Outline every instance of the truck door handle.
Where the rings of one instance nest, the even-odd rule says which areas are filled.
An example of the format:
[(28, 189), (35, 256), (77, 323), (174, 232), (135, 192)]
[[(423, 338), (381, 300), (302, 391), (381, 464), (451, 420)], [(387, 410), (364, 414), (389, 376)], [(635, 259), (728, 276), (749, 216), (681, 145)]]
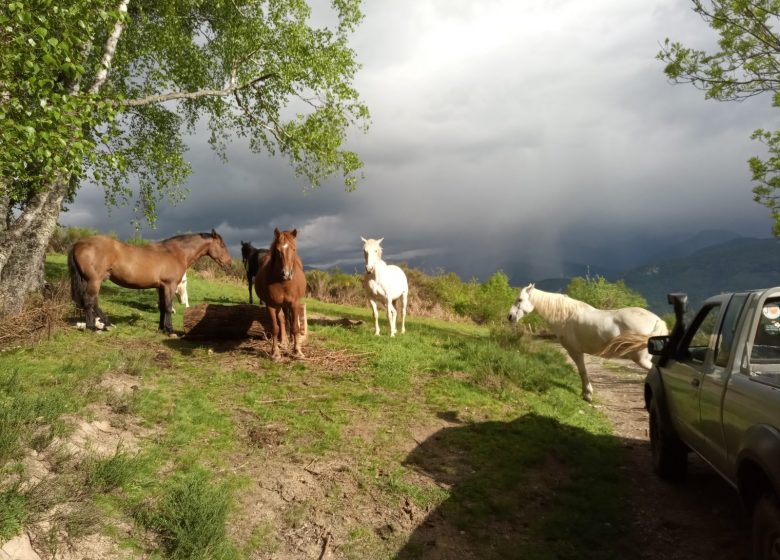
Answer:
[(700, 385), (700, 381), (699, 378), (695, 378), (691, 379), (690, 383), (693, 387), (697, 387)]

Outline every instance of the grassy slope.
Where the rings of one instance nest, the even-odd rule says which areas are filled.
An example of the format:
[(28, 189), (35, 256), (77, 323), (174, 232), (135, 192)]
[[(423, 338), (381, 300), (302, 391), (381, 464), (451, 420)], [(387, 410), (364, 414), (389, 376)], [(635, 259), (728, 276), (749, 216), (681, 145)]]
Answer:
[[(618, 452), (605, 419), (579, 399), (578, 377), (553, 347), (531, 341), (497, 342), (484, 328), (410, 317), (405, 337), (373, 337), (369, 310), (308, 301), (308, 312), (361, 319), (368, 323), (354, 329), (312, 324), (309, 350), (359, 355), (359, 365), (342, 370), (307, 361), (276, 364), (243, 349), (227, 350), (183, 340), (168, 340), (157, 333), (156, 294), (152, 291), (132, 291), (105, 284), (101, 293), (102, 305), (118, 329), (100, 335), (67, 329), (35, 347), (0, 353), (0, 467), (6, 479), (24, 470), (20, 461), (26, 448), (44, 450), (53, 437), (73, 430), (69, 415), (83, 414), (88, 403), (103, 403), (139, 419), (152, 435), (142, 440), (138, 454), (119, 450), (113, 458), (81, 462), (70, 469), (82, 500), (109, 520), (104, 524), (72, 524), (84, 533), (99, 530), (112, 536), (127, 550), (174, 558), (203, 557), (234, 558), (285, 552), (285, 536), (323, 517), (342, 526), (332, 527), (336, 558), (415, 558), (456, 546), (462, 558), (614, 558), (620, 554), (621, 522)], [(256, 519), (248, 502), (258, 472), (286, 465), (295, 470), (314, 463), (346, 465), (345, 472), (322, 481), (324, 495), (283, 505), (285, 512)], [(0, 488), (0, 541), (47, 511), (33, 491)], [(242, 303), (246, 298), (244, 286), (206, 281), (192, 274), (189, 280), (190, 302)], [(140, 390), (119, 399), (100, 387), (99, 381), (111, 374), (137, 377)], [(274, 445), (247, 446), (247, 417), (256, 429), (275, 436)], [(47, 263), (50, 278), (65, 275), (64, 257), (54, 255)], [(406, 524), (393, 521), (402, 506), (415, 521)], [(181, 329), (181, 308), (173, 327)]]

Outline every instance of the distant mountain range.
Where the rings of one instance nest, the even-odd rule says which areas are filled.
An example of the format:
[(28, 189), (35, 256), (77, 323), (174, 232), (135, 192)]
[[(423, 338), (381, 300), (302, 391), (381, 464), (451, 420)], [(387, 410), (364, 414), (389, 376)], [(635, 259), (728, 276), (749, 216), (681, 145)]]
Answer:
[(626, 272), (622, 277), (626, 285), (642, 294), (647, 300), (650, 308), (658, 312), (667, 312), (670, 308), (666, 301), (666, 294), (670, 292), (684, 292), (688, 294), (690, 307), (697, 307), (705, 298), (719, 293), (769, 287), (780, 285), (780, 239), (738, 238), (702, 248), (680, 257), (660, 260)]
[[(780, 285), (780, 239), (746, 238), (725, 230), (712, 230), (701, 232), (684, 240), (659, 243), (658, 250), (643, 264), (621, 272), (608, 267), (590, 266), (572, 262), (563, 263), (563, 274), (536, 280), (536, 286), (547, 291), (563, 292), (573, 276), (603, 276), (612, 282), (621, 279), (630, 287), (640, 293), (646, 298), (651, 309), (659, 313), (666, 313), (670, 309), (665, 296), (670, 292), (684, 292), (688, 294), (690, 307), (695, 308), (707, 297), (723, 292), (745, 290)], [(512, 285), (524, 285), (534, 278), (533, 271), (526, 266), (514, 267), (503, 268), (509, 276)]]

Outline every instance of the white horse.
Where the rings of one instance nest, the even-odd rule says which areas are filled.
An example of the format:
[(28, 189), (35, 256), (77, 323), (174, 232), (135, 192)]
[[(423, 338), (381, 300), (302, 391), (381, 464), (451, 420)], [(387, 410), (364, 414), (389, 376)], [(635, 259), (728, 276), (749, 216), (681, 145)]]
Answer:
[(589, 403), (592, 399), (592, 387), (584, 364), (584, 353), (610, 358), (629, 358), (648, 371), (652, 366), (651, 356), (647, 350), (647, 339), (651, 336), (668, 334), (668, 328), (663, 320), (648, 310), (637, 307), (630, 307), (613, 310), (599, 310), (586, 303), (561, 294), (550, 293), (535, 288), (533, 283), (521, 289), (515, 304), (509, 310), (508, 320), (516, 322), (526, 314), (536, 310), (549, 325), (578, 368), (582, 383), (582, 397)]
[(390, 327), (390, 337), (395, 336), (397, 312), (393, 304), (395, 300), (402, 299), (402, 309), (401, 334), (405, 333), (405, 321), (408, 299), (408, 282), (405, 274), (402, 269), (394, 265), (388, 265), (382, 258), (382, 248), (380, 244), (384, 238), (376, 239), (367, 239), (361, 237), (364, 244), (363, 248), (365, 260), (365, 268), (366, 272), (363, 279), (363, 285), (369, 299), (372, 308), (375, 321), (375, 336), (380, 334), (377, 302), (383, 303), (387, 306), (388, 319)]

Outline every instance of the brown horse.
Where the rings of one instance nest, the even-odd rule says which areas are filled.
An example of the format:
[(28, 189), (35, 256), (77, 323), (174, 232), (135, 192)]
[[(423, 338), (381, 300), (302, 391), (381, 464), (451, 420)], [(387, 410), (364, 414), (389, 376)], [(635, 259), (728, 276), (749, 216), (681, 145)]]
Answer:
[(284, 334), (285, 317), (289, 318), (294, 342), (294, 352), (296, 357), (304, 357), (301, 349), (303, 333), (300, 328), (303, 311), (300, 299), (305, 295), (306, 281), (301, 260), (296, 251), (297, 229), (281, 232), (275, 228), (274, 237), (269, 252), (261, 257), (260, 267), (255, 278), (255, 288), (258, 295), (268, 308), (272, 327), (272, 358), (276, 361), (280, 356), (277, 339)]
[(206, 254), (226, 269), (232, 265), (232, 259), (221, 236), (212, 229), (211, 233), (199, 233), (179, 235), (160, 242), (142, 246), (127, 245), (110, 237), (100, 235), (81, 239), (74, 244), (68, 255), (68, 264), (71, 281), (71, 295), (78, 308), (85, 309), (87, 329), (96, 330), (96, 317), (100, 317), (105, 329), (111, 324), (98, 303), (98, 295), (102, 281), (108, 279), (122, 287), (137, 289), (157, 288), (160, 315), (159, 328), (169, 334), (173, 331), (171, 317), (174, 293), (186, 270), (196, 260)]

